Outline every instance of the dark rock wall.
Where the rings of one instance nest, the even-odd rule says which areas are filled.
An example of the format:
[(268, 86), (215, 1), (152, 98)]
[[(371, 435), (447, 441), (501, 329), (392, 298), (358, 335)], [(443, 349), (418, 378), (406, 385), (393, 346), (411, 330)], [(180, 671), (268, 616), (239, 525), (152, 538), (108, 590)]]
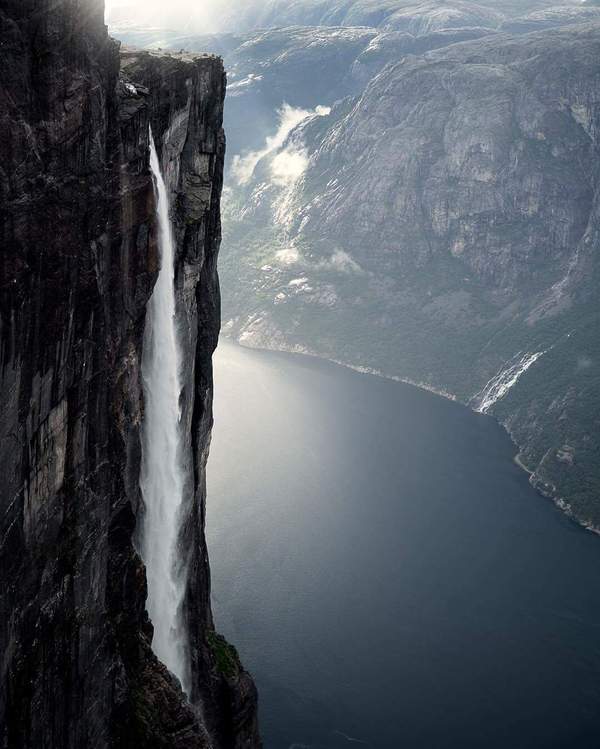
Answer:
[(220, 298), (217, 271), (217, 258), (221, 237), (220, 206), (225, 148), (225, 140), (222, 125), (225, 77), (221, 60), (212, 56), (182, 55), (124, 51), (121, 68), (140, 96), (149, 91), (152, 129), (169, 190), (176, 246), (176, 293), (184, 369), (183, 422), (191, 437), (190, 464), (191, 479), (181, 540), (182, 573), (187, 575), (188, 583), (185, 610), (191, 646), (193, 692), (192, 700), (201, 705), (203, 717), (211, 733), (223, 746), (250, 747), (257, 743), (256, 692), (253, 682), (241, 666), (235, 650), (215, 633), (210, 606), (210, 575), (204, 530), (206, 487), (205, 475), (212, 425), (212, 354), (216, 346), (220, 324)]
[[(202, 709), (188, 705), (177, 683), (151, 652), (152, 627), (145, 612), (146, 574), (132, 542), (139, 510), (140, 424), (143, 410), (140, 368), (145, 312), (158, 267), (153, 187), (148, 165), (148, 123), (158, 117), (151, 97), (132, 95), (119, 76), (119, 48), (106, 34), (99, 0), (4, 0), (0, 5), (0, 211), (0, 472), (0, 745), (4, 747), (194, 747), (257, 746), (254, 693), (238, 662), (227, 691), (205, 634), (210, 624), (208, 569), (202, 536), (204, 468), (210, 430), (210, 359), (218, 325), (218, 294), (214, 266), (219, 240), (218, 215), (223, 141), (220, 124), (224, 81), (218, 60), (188, 85), (196, 112), (212, 112), (207, 120), (193, 119), (199, 132), (183, 148), (190, 162), (208, 160), (194, 150), (202, 140), (213, 155), (198, 194), (209, 194), (211, 209), (187, 222), (180, 251), (180, 276), (189, 265), (197, 271), (184, 284), (198, 311), (188, 318), (197, 325), (196, 380), (193, 415), (197, 490), (187, 526), (189, 544), (199, 543), (199, 559), (190, 553), (191, 571), (201, 573), (190, 588), (189, 615), (202, 648), (197, 674), (198, 694), (210, 696), (216, 705), (205, 722)], [(240, 739), (233, 727), (229, 737), (214, 714), (233, 715), (248, 714)], [(252, 698), (244, 703), (239, 686)]]

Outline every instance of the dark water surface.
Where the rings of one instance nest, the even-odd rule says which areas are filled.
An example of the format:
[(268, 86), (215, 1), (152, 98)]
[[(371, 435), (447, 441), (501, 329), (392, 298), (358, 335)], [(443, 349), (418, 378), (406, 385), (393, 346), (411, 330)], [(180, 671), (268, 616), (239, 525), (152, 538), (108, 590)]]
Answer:
[(518, 749), (600, 747), (600, 539), (576, 527), (529, 486), (526, 474), (513, 464), (514, 447), (494, 420), (419, 390), (304, 357), (248, 351), (223, 342), (216, 358), (216, 423), (209, 467), (208, 527), (216, 624), (237, 645), (245, 664), (254, 675), (261, 695), (261, 720), (266, 749), (296, 747), (415, 749)]

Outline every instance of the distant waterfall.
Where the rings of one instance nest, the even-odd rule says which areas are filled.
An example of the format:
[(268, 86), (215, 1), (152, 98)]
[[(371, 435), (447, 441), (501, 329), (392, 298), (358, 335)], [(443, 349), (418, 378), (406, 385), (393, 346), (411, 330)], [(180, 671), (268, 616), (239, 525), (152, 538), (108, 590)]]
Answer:
[(185, 586), (183, 576), (177, 572), (180, 515), (185, 489), (180, 399), (181, 389), (181, 356), (176, 330), (174, 276), (174, 241), (169, 215), (169, 201), (153, 137), (150, 132), (150, 165), (155, 180), (161, 265), (157, 281), (147, 309), (142, 370), (145, 403), (141, 476), (140, 483), (145, 505), (145, 511), (141, 536), (141, 553), (147, 568), (148, 590), (147, 608), (154, 627), (153, 649), (158, 657), (179, 679), (185, 691), (189, 693), (187, 641), (181, 610)]

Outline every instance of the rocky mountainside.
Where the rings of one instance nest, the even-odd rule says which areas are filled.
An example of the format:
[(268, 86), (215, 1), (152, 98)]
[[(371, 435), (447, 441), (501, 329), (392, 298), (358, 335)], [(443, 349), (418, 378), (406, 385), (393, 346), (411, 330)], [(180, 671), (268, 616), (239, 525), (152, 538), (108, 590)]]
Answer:
[[(247, 345), (306, 351), (419, 384), (458, 399), (499, 419), (513, 435), (533, 482), (585, 525), (600, 529), (600, 463), (596, 438), (600, 417), (598, 398), (598, 158), (600, 15), (596, 4), (553, 7), (530, 3), (504, 9), (505, 19), (496, 28), (442, 28), (426, 33), (367, 27), (292, 27), (245, 35), (213, 37), (230, 71), (231, 89), (224, 116), (232, 136), (224, 215), (225, 252), (221, 259), (227, 332)], [(161, 43), (195, 48), (207, 38), (163, 37)]]
[(442, 3), (431, 0), (339, 0), (300, 0), (295, 2), (279, 2), (257, 5), (248, 19), (247, 25), (251, 28), (261, 28), (291, 25), (348, 26), (367, 26), (390, 30), (405, 31), (419, 35), (445, 28), (481, 27), (498, 28), (505, 15), (494, 8), (501, 4), (467, 2), (463, 0), (448, 0)]
[[(227, 747), (258, 747), (255, 689), (232, 648), (214, 631), (209, 602), (209, 576), (204, 535), (204, 470), (210, 437), (212, 392), (211, 357), (220, 323), (216, 257), (220, 241), (219, 201), (223, 175), (224, 139), (221, 128), (225, 82), (221, 60), (202, 56), (154, 56), (120, 62), (119, 44), (108, 37), (99, 0), (21, 0), (0, 6), (0, 149), (2, 256), (0, 263), (0, 465), (2, 469), (0, 567), (0, 647), (3, 657), (0, 685), (0, 743), (6, 747)], [(194, 649), (192, 705), (151, 649), (152, 625), (145, 611), (146, 575), (135, 546), (135, 529), (142, 507), (139, 487), (140, 427), (143, 411), (140, 365), (146, 306), (159, 268), (154, 190), (149, 169), (149, 123), (171, 176), (177, 243), (177, 296), (189, 363), (184, 408), (193, 445), (195, 486), (182, 545), (193, 572), (186, 600), (186, 617)]]
[[(201, 51), (209, 50), (224, 57), (229, 82), (225, 113), (228, 136), (228, 160), (247, 152), (263, 150), (266, 138), (278, 131), (280, 109), (286, 103), (295, 108), (310, 110), (318, 106), (330, 106), (345, 97), (361, 95), (368, 84), (386, 64), (400, 61), (407, 55), (418, 55), (454, 44), (506, 32), (516, 34), (586, 22), (600, 21), (600, 8), (589, 4), (579, 4), (555, 6), (550, 2), (525, 1), (517, 3), (514, 8), (508, 2), (502, 5), (501, 17), (492, 24), (475, 25), (475, 18), (456, 21), (442, 2), (404, 3), (400, 0), (371, 0), (339, 2), (346, 11), (333, 13), (334, 3), (309, 2), (287, 3), (281, 8), (275, 3), (262, 3), (252, 17), (264, 31), (240, 31), (247, 26), (241, 9), (233, 32), (216, 34), (189, 34), (176, 29), (128, 27), (114, 29), (118, 39), (137, 48)], [(370, 8), (382, 8), (409, 19), (406, 25), (368, 25)], [(461, 2), (463, 10), (486, 9), (482, 6)], [(418, 19), (428, 14), (428, 22), (422, 28)]]
[[(305, 351), (421, 384), (495, 416), (511, 431), (534, 483), (585, 524), (600, 529), (598, 430), (598, 213), (598, 132), (600, 11), (596, 4), (503, 3), (491, 9), (504, 18), (458, 28), (445, 3), (361, 2), (319, 3), (287, 3), (277, 19), (318, 25), (207, 37), (139, 31), (126, 38), (145, 44), (199, 49), (202, 44), (223, 53), (231, 82), (225, 115), (230, 141), (224, 212), (225, 252), (221, 259), (227, 332), (247, 345)], [(474, 19), (483, 4), (460, 7)], [(259, 23), (269, 25), (276, 17), (266, 16)]]
[[(598, 393), (598, 125), (600, 114), (600, 23), (572, 25), (570, 12), (560, 28), (522, 35), (486, 33), (479, 39), (411, 52), (416, 40), (383, 34), (372, 38), (347, 72), (358, 85), (368, 60), (367, 84), (359, 94), (344, 91), (328, 112), (308, 112), (281, 143), (260, 153), (250, 178), (234, 170), (227, 202), (225, 278), (239, 280), (225, 303), (231, 332), (247, 344), (307, 351), (411, 381), (455, 397), (499, 418), (510, 430), (535, 483), (585, 524), (600, 527), (600, 475), (596, 435), (600, 418)], [(245, 258), (245, 274), (232, 270), (239, 257)]]

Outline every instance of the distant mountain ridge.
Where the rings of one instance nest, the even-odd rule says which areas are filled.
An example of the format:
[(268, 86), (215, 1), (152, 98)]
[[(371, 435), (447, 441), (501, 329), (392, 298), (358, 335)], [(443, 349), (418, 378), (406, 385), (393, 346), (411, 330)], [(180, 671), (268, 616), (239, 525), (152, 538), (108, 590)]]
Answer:
[[(206, 31), (244, 33), (261, 29), (280, 28), (288, 26), (340, 26), (349, 27), (366, 26), (388, 30), (409, 31), (418, 35), (441, 29), (480, 26), (493, 29), (499, 28), (505, 20), (528, 13), (547, 10), (557, 4), (551, 0), (480, 0), (475, 3), (468, 0), (353, 0), (244, 0), (243, 4), (235, 0), (210, 0), (197, 7), (181, 0), (173, 0), (166, 9), (161, 3), (113, 7), (108, 14), (109, 26), (138, 26), (142, 23), (170, 29), (183, 29), (197, 33)], [(579, 2), (563, 2), (561, 6), (581, 7)]]

